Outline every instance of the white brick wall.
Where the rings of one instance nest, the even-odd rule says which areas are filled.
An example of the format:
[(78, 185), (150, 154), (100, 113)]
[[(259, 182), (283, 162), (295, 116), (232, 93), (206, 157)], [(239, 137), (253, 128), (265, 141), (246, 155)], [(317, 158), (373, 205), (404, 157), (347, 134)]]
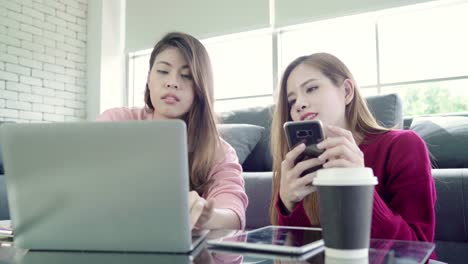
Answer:
[(86, 60), (87, 6), (88, 0), (0, 0), (0, 120), (11, 120), (19, 122), (37, 122), (42, 121), (51, 122), (84, 120), (86, 116)]

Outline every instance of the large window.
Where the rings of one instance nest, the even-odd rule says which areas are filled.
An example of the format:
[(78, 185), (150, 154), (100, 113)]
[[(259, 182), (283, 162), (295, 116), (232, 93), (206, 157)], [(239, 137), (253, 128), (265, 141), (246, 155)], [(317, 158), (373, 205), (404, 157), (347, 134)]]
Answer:
[(374, 19), (372, 15), (361, 15), (317, 22), (294, 29), (284, 29), (280, 34), (280, 70), (282, 71), (291, 61), (300, 56), (320, 52), (325, 52), (330, 53), (338, 57), (348, 66), (355, 76), (361, 86), (377, 86), (377, 80), (376, 46), (375, 27)]
[(136, 54), (131, 56), (129, 62), (129, 89), (128, 94), (129, 102), (129, 106), (141, 107), (145, 105), (144, 102), (144, 93), (146, 85), (147, 77), (149, 69), (149, 63), (150, 51), (146, 51), (142, 53)]
[(397, 93), (402, 97), (404, 102), (403, 106), (405, 115), (418, 115), (444, 113), (468, 112), (468, 48), (468, 34), (466, 34), (466, 25), (468, 25), (468, 3), (444, 5), (416, 10), (410, 10), (381, 16), (378, 21), (379, 46), (381, 93)]
[(378, 19), (379, 49), (381, 80), (382, 84), (422, 80), (468, 76), (468, 3), (418, 10), (412, 10), (383, 16)]
[[(398, 93), (404, 101), (404, 115), (411, 115), (468, 112), (468, 35), (465, 30), (468, 23), (468, 1), (439, 1), (438, 2), (326, 20), (289, 27), (268, 29), (202, 40), (210, 55), (213, 65), (215, 89), (215, 110), (221, 112), (241, 108), (267, 105), (273, 103), (274, 90), (284, 68), (297, 57), (317, 52), (327, 52), (336, 55), (349, 67), (366, 96), (389, 93)], [(148, 67), (149, 50), (146, 54), (130, 57), (130, 74), (129, 105), (142, 105), (144, 88)]]
[(218, 38), (205, 40), (203, 42), (210, 56), (213, 68), (215, 93), (215, 110), (219, 112), (227, 111), (249, 106), (256, 106), (268, 104), (272, 104), (273, 100), (271, 95), (273, 90), (272, 49), (272, 36), (270, 32), (265, 30), (257, 32), (251, 32), (237, 36), (231, 36), (228, 38)]
[(414, 84), (398, 85), (385, 87), (381, 88), (383, 93), (397, 93), (403, 98), (403, 106), (405, 115), (420, 115), (440, 113), (447, 113), (468, 112), (468, 94), (467, 90), (468, 86), (468, 78), (456, 80), (423, 82)]

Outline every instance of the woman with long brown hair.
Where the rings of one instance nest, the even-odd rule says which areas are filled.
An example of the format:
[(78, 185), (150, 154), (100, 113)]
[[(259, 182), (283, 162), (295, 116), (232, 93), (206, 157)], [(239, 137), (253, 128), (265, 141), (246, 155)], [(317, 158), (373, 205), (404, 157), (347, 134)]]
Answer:
[(220, 138), (216, 125), (216, 120), (213, 108), (213, 79), (211, 65), (207, 51), (199, 40), (187, 34), (176, 32), (172, 32), (163, 37), (154, 47), (150, 56), (149, 69), (144, 99), (146, 107), (142, 108), (118, 108), (107, 110), (96, 119), (100, 121), (151, 120), (174, 119), (182, 119), (187, 125), (190, 184), (189, 203), (191, 222), (195, 228), (206, 229), (237, 229), (245, 227), (245, 210), (248, 202), (244, 187), (244, 181), (241, 174), (242, 170), (235, 151), (229, 144)]
[[(345, 64), (333, 55), (325, 53), (318, 53), (297, 58), (286, 68), (281, 81), (272, 125), (271, 140), (273, 159), (273, 185), (272, 200), (270, 211), (272, 224), (296, 226), (320, 226), (320, 217), (318, 207), (316, 188), (313, 184), (316, 171), (300, 177), (301, 173), (310, 168), (322, 165), (324, 169), (340, 167), (370, 167), (379, 181), (375, 189), (372, 216), (371, 237), (376, 238), (407, 240), (434, 241), (435, 217), (434, 207), (436, 197), (429, 156), (425, 143), (416, 133), (406, 130), (388, 129), (379, 125), (370, 112), (353, 76)], [(305, 147), (303, 143), (289, 151), (282, 125), (287, 121), (313, 120), (318, 119), (323, 123), (326, 138), (317, 146), (325, 151), (318, 157), (295, 163), (296, 158), (304, 151)]]

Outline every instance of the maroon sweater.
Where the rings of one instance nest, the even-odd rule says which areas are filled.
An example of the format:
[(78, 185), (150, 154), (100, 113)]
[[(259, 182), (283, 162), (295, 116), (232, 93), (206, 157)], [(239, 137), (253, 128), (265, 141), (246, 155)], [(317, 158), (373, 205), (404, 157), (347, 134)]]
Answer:
[[(393, 130), (379, 135), (368, 135), (364, 141), (359, 147), (364, 154), (365, 166), (373, 169), (374, 174), (378, 179), (378, 184), (375, 189), (374, 196), (371, 231), (371, 237), (376, 238), (400, 240), (412, 240), (433, 242), (435, 230), (435, 212), (434, 208), (436, 199), (435, 187), (431, 172), (431, 166), (427, 148), (424, 142), (415, 132), (408, 130)], [(284, 214), (284, 208), (278, 196), (276, 207), (278, 214), (278, 224), (292, 226), (312, 226), (306, 215), (302, 201), (298, 203), (289, 215)]]

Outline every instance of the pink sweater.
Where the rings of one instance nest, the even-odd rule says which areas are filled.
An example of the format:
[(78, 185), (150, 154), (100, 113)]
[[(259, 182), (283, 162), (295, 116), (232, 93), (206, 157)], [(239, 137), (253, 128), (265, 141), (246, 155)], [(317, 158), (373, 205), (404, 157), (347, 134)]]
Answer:
[[(435, 225), (435, 212), (434, 208), (436, 199), (435, 187), (431, 172), (431, 166), (427, 149), (425, 143), (415, 132), (408, 130), (393, 130), (383, 134), (367, 136), (365, 143), (359, 146), (364, 155), (365, 166), (373, 169), (374, 174), (378, 179), (378, 185), (375, 187), (371, 231), (371, 237), (376, 238), (402, 240), (434, 241)], [(276, 205), (280, 225), (305, 226), (310, 226), (311, 224), (306, 215), (302, 201), (298, 203), (291, 214), (285, 215), (282, 211), (280, 198)]]
[[(208, 178), (213, 179), (213, 183), (206, 192), (202, 195), (205, 199), (213, 201), (215, 208), (229, 209), (235, 212), (240, 219), (242, 230), (245, 226), (245, 213), (248, 201), (244, 186), (244, 181), (242, 175), (242, 168), (238, 161), (237, 155), (235, 151), (228, 143), (221, 139), (225, 154), (224, 158), (214, 165)], [(106, 111), (97, 117), (97, 121), (118, 121), (141, 120), (152, 120), (152, 114), (146, 112), (144, 108), (115, 108)]]

